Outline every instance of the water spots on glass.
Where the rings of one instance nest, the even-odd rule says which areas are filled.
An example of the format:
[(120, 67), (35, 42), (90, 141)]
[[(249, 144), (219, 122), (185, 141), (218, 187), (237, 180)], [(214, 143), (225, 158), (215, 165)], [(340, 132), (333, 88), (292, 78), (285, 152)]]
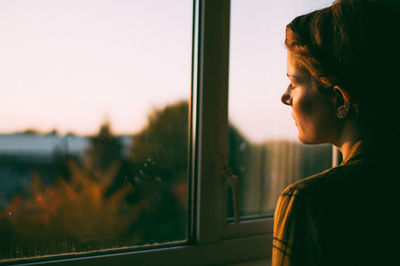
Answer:
[(150, 166), (155, 166), (155, 162), (150, 158), (147, 158), (146, 162), (147, 160), (147, 162), (143, 164)]

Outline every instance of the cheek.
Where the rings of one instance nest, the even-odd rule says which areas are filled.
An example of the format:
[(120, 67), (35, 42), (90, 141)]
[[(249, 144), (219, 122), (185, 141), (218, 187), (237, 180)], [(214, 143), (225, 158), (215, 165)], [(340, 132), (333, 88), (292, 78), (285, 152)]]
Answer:
[(315, 100), (314, 102), (311, 97), (307, 97), (307, 95), (301, 95), (301, 96), (297, 98), (297, 100), (293, 102), (293, 108), (294, 114), (298, 117), (296, 118), (301, 118), (303, 119), (307, 117), (311, 117), (310, 118), (316, 114), (316, 112), (318, 112), (316, 104)]

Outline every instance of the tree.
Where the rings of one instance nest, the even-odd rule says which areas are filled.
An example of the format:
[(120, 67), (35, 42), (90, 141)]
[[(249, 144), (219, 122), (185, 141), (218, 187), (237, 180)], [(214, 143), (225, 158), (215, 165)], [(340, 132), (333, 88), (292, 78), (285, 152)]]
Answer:
[(139, 164), (136, 179), (144, 180), (150, 178), (167, 182), (181, 180), (187, 176), (188, 148), (188, 102), (181, 101), (177, 103), (169, 105), (162, 109), (155, 110), (149, 115), (147, 126), (141, 131), (133, 137), (133, 143), (130, 154), (132, 160)]
[(186, 235), (186, 228), (188, 196), (188, 102), (181, 101), (153, 111), (148, 117), (148, 125), (133, 137), (133, 144), (130, 153), (130, 158), (133, 162), (133, 176), (129, 176), (129, 181), (135, 187), (135, 192), (131, 197), (132, 202), (146, 200), (149, 207), (142, 212), (131, 228), (133, 232), (140, 231), (144, 243), (171, 241), (184, 239)]
[(113, 162), (120, 161), (122, 158), (122, 145), (119, 138), (113, 135), (111, 131), (111, 126), (109, 122), (105, 121), (100, 127), (99, 131), (97, 135), (90, 138), (90, 146), (87, 152), (87, 158), (93, 169), (101, 174), (107, 171)]

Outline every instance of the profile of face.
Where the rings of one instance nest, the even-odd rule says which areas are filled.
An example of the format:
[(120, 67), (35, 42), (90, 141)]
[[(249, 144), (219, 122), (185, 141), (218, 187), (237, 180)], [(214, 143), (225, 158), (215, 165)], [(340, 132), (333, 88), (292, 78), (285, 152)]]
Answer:
[(301, 142), (307, 144), (329, 143), (336, 144), (339, 133), (340, 124), (336, 116), (337, 112), (335, 106), (334, 97), (323, 94), (310, 74), (301, 68), (296, 63), (296, 59), (288, 52), (287, 65), (287, 75), (291, 82), (282, 96), (281, 101), (292, 108), (292, 115), (298, 130), (298, 137)]

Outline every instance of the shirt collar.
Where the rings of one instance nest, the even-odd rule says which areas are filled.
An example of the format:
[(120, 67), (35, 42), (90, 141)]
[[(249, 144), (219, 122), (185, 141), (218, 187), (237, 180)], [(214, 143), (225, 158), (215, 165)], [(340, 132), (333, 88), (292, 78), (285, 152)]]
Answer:
[(347, 155), (343, 160), (341, 164), (342, 165), (347, 163), (350, 161), (354, 160), (359, 155), (363, 153), (363, 146), (361, 141), (357, 141), (359, 142), (354, 143), (350, 149)]

